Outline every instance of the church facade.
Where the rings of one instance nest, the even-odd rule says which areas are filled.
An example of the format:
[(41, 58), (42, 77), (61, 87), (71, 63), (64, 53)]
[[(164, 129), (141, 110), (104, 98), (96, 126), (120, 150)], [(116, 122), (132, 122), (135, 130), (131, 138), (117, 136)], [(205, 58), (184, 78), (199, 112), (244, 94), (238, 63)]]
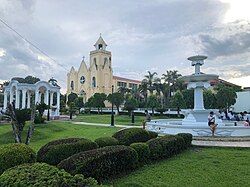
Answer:
[(89, 66), (83, 59), (78, 70), (72, 67), (70, 71), (67, 75), (67, 95), (71, 93), (75, 93), (79, 96), (83, 97), (84, 103), (92, 96), (96, 93), (104, 93), (108, 95), (112, 92), (112, 84), (114, 87), (114, 92), (118, 91), (120, 87), (124, 87), (132, 89), (136, 89), (140, 86), (141, 81), (124, 78), (113, 75), (112, 62), (112, 56), (111, 52), (106, 50), (107, 46), (106, 42), (105, 42), (101, 36), (100, 36), (96, 43), (94, 44), (95, 50), (90, 52), (90, 58)]

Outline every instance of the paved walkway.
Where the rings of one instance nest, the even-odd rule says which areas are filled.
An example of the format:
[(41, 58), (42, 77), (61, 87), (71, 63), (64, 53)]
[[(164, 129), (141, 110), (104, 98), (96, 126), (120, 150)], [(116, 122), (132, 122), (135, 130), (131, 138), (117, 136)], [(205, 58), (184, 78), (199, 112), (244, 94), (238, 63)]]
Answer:
[[(111, 125), (109, 124), (105, 124), (95, 123), (81, 122), (77, 122), (71, 121), (71, 123), (76, 124), (84, 125), (93, 126), (98, 126), (107, 127), (111, 127)], [(122, 128), (130, 128), (132, 127), (135, 128), (133, 127), (140, 128), (142, 127), (140, 126), (126, 125), (115, 125), (115, 127)]]
[(206, 146), (223, 147), (249, 147), (250, 149), (250, 141), (237, 141), (239, 142), (235, 141), (207, 141), (193, 140), (192, 143), (193, 145), (202, 146)]

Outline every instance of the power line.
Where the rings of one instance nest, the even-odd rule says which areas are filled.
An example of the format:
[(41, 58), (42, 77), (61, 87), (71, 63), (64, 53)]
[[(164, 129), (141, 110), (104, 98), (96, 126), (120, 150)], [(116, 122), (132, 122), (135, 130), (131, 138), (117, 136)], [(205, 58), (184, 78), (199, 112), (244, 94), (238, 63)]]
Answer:
[(7, 27), (21, 38), (26, 42), (32, 46), (41, 53), (47, 57), (51, 60), (58, 64), (60, 66), (65, 70), (68, 71), (64, 66), (51, 57), (45, 52), (38, 47), (30, 41), (23, 36), (17, 31), (9, 25), (2, 19), (0, 17), (0, 21)]

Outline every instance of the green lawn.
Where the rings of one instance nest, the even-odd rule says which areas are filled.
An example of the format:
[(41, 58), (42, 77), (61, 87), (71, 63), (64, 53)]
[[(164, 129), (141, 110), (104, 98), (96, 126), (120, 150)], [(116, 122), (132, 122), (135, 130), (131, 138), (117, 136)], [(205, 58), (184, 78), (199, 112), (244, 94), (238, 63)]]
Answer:
[(250, 186), (250, 174), (249, 170), (250, 166), (250, 149), (244, 148), (195, 148), (170, 159), (159, 162), (151, 165), (145, 166), (123, 178), (114, 181), (114, 186), (134, 186), (138, 187), (141, 186), (145, 187), (162, 186), (172, 186), (170, 187), (179, 186), (202, 187), (208, 186), (215, 187), (236, 187)]
[[(34, 134), (33, 134), (30, 145), (34, 150), (38, 150), (41, 146), (52, 140), (57, 139), (71, 137), (84, 137), (93, 140), (99, 137), (107, 136), (111, 136), (112, 134), (118, 130), (118, 128), (110, 127), (105, 127), (89, 126), (72, 124), (68, 122), (58, 122), (54, 121), (47, 124), (44, 124), (36, 125)], [(12, 143), (14, 142), (11, 129), (11, 124), (5, 125), (0, 124), (0, 145), (8, 143)], [(26, 128), (25, 130), (25, 134), (27, 132)], [(25, 136), (22, 137), (26, 137), (26, 134)], [(28, 126), (27, 124), (26, 127)]]
[[(111, 119), (111, 115), (107, 115), (87, 114), (80, 114), (82, 115), (78, 115), (74, 120), (75, 121), (85, 122), (92, 123), (97, 123), (110, 124)], [(131, 117), (130, 117), (127, 115), (116, 115), (115, 118), (115, 124), (117, 125), (134, 125), (139, 126), (137, 125), (142, 125), (142, 121), (146, 118), (143, 116), (135, 116), (135, 123), (133, 124), (131, 122)], [(153, 116), (152, 119), (160, 119), (158, 118), (164, 119), (164, 117), (157, 116)], [(166, 120), (166, 117), (165, 118)]]
[[(170, 186), (193, 186), (191, 187), (209, 186), (213, 187), (230, 186), (237, 187), (250, 186), (250, 174), (249, 170), (250, 164), (250, 149), (236, 148), (203, 148), (195, 147), (175, 157), (142, 167), (126, 176), (116, 180), (111, 183), (115, 186), (139, 187)], [(52, 140), (61, 138), (72, 137), (84, 137), (93, 140), (99, 137), (106, 136), (111, 136), (118, 128), (77, 125), (66, 122), (58, 122), (54, 121), (44, 125), (37, 125), (33, 137), (32, 137), (30, 146), (36, 151), (43, 145)], [(13, 142), (13, 139), (10, 124), (6, 125), (0, 125), (0, 145)]]

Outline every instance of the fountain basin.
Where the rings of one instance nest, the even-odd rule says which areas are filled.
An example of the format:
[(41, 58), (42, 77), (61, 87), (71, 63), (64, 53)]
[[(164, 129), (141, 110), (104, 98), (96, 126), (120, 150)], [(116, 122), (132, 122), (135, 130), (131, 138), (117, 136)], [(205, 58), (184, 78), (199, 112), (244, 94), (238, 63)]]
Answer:
[(195, 74), (193, 75), (183, 76), (178, 79), (185, 81), (183, 82), (206, 82), (212, 80), (218, 79), (218, 75), (212, 74)]
[[(211, 136), (212, 134), (209, 126), (207, 125), (196, 125), (199, 123), (193, 123), (193, 125), (183, 125), (181, 120), (173, 120), (175, 121), (167, 120), (153, 120), (149, 122), (147, 122), (146, 130), (147, 128), (147, 130), (156, 132), (160, 134), (170, 134), (175, 135), (179, 133), (189, 133), (193, 135), (194, 136)], [(231, 126), (235, 124), (232, 122), (223, 122), (222, 125), (218, 125), (215, 132), (215, 136), (250, 136), (250, 126), (243, 126), (243, 123), (239, 123), (238, 126)]]

